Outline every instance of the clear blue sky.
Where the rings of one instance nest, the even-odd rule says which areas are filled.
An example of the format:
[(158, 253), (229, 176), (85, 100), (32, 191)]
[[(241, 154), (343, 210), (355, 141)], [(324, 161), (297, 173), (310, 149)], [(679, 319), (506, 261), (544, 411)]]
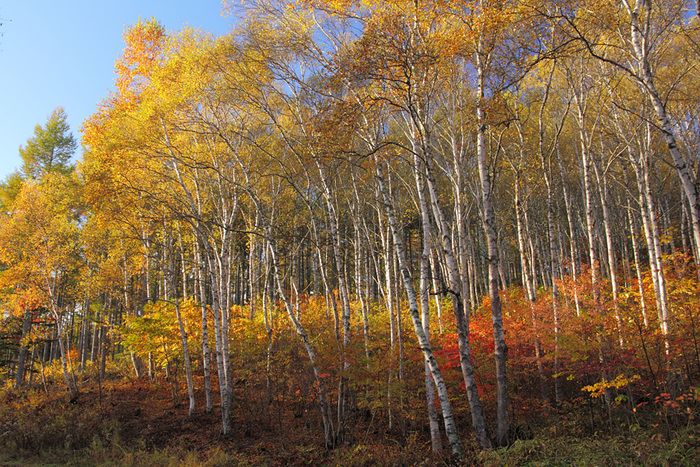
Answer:
[[(188, 26), (223, 35), (230, 30), (234, 18), (221, 16), (222, 0), (0, 0), (0, 17), (2, 24), (0, 42), (0, 179), (4, 179), (22, 164), (18, 150), (32, 135), (36, 124), (44, 124), (51, 111), (59, 105), (65, 108), (73, 135), (79, 140), (81, 122), (96, 110), (96, 106), (113, 88), (114, 76), (114, 62), (123, 50), (123, 34), (125, 26), (135, 23), (139, 18), (148, 19), (155, 17), (167, 30), (172, 31)], [(75, 157), (81, 156), (79, 148)]]

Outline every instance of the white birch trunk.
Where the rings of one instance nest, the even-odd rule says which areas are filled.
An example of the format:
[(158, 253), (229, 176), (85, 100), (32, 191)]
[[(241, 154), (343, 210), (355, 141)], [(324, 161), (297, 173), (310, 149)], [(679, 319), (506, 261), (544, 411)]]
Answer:
[[(661, 136), (668, 148), (685, 194), (689, 203), (692, 229), (696, 247), (695, 252), (695, 259), (700, 258), (700, 198), (695, 184), (689, 172), (688, 162), (682, 154), (678, 145), (674, 129), (666, 110), (666, 105), (656, 88), (655, 83), (648, 56), (649, 49), (653, 44), (649, 37), (652, 2), (647, 0), (635, 0), (634, 7), (629, 0), (624, 1), (630, 17), (630, 37), (639, 75), (637, 76), (650, 99), (659, 123), (658, 127), (661, 131)], [(646, 8), (644, 24), (640, 20), (640, 15), (642, 8)]]
[(457, 327), (458, 344), (460, 355), (460, 364), (470, 406), (475, 435), (482, 449), (488, 449), (492, 447), (487, 431), (485, 419), (476, 382), (471, 355), (468, 315), (465, 311), (464, 302), (462, 294), (462, 282), (455, 256), (450, 230), (439, 203), (438, 194), (430, 157), (425, 155), (425, 170), (433, 216), (436, 220), (449, 282), (454, 315)]
[(462, 448), (453, 415), (446, 386), (441, 373), (423, 329), (416, 296), (409, 270), (405, 258), (406, 253), (398, 228), (394, 213), (394, 205), (386, 186), (383, 167), (381, 162), (376, 162), (376, 175), (379, 189), (383, 199), (390, 228), (393, 236), (395, 251), (398, 258), (401, 275), (408, 299), (410, 313), (418, 343), (429, 366), (437, 391), (441, 406), (445, 429), (451, 448), (452, 454), (456, 457), (461, 458), (463, 454)]
[(205, 393), (205, 412), (209, 413), (213, 408), (211, 381), (209, 338), (208, 317), (208, 310), (206, 298), (206, 287), (205, 280), (206, 274), (204, 270), (206, 266), (204, 261), (201, 256), (199, 241), (195, 242), (195, 257), (197, 265), (197, 269), (199, 290), (199, 299), (201, 310), (202, 322), (201, 326), (202, 330), (202, 358)]
[(497, 419), (498, 425), (496, 437), (498, 446), (506, 446), (510, 444), (509, 434), (510, 428), (508, 387), (506, 365), (508, 348), (506, 344), (503, 326), (502, 309), (498, 286), (499, 274), (499, 263), (498, 240), (495, 219), (491, 181), (488, 171), (486, 147), (485, 84), (485, 66), (482, 50), (477, 50), (476, 56), (477, 78), (477, 159), (481, 192), (482, 214), (482, 221), (487, 243), (488, 279), (494, 336), (494, 357), (496, 369), (497, 404)]
[[(430, 332), (429, 295), (430, 286), (429, 281), (430, 268), (429, 259), (431, 255), (430, 242), (431, 225), (425, 195), (425, 189), (422, 175), (419, 171), (419, 160), (417, 154), (414, 158), (414, 172), (421, 216), (422, 232), (422, 251), (420, 265), (420, 300), (421, 320), (426, 339), (426, 343), (430, 346)], [(435, 391), (427, 359), (424, 364), (425, 381), (428, 415), (431, 438), (432, 452), (439, 455), (442, 449), (437, 411), (435, 405)]]
[(620, 348), (624, 348), (624, 342), (622, 328), (622, 320), (620, 312), (619, 295), (617, 268), (610, 221), (610, 214), (608, 198), (607, 182), (605, 178), (605, 174), (601, 174), (596, 162), (592, 163), (595, 172), (603, 214), (603, 220), (610, 277), (612, 292), (613, 304), (613, 308), (617, 325), (618, 341)]
[(632, 239), (633, 254), (635, 265), (635, 269), (638, 287), (638, 291), (640, 296), (640, 306), (645, 328), (649, 326), (649, 323), (646, 308), (646, 300), (645, 296), (639, 251), (639, 247), (638, 240), (639, 234), (636, 222), (635, 222), (632, 211), (629, 198), (628, 197), (627, 211), (629, 227)]

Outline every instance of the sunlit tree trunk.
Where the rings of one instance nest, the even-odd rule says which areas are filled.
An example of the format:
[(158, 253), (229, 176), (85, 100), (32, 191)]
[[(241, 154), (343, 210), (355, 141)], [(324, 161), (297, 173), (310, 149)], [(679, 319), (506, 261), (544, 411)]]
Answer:
[(189, 349), (188, 337), (184, 325), (181, 313), (179, 300), (175, 280), (176, 273), (173, 255), (173, 249), (172, 240), (168, 233), (168, 226), (166, 222), (164, 231), (165, 233), (165, 243), (164, 252), (167, 257), (166, 275), (167, 275), (165, 295), (164, 297), (165, 301), (174, 305), (176, 317), (182, 345), (189, 401), (189, 407), (188, 411), (189, 417), (193, 415), (195, 408), (194, 386)]
[(496, 368), (497, 406), (497, 419), (498, 425), (496, 438), (498, 446), (507, 446), (510, 442), (509, 435), (510, 427), (509, 402), (506, 364), (508, 348), (506, 344), (503, 325), (501, 299), (498, 292), (499, 268), (498, 238), (496, 226), (491, 179), (488, 172), (486, 139), (485, 88), (486, 82), (484, 57), (480, 42), (476, 53), (477, 89), (477, 160), (481, 192), (482, 216), (482, 223), (487, 243), (487, 247), (489, 295), (491, 304), (494, 338), (494, 356)]
[[(430, 321), (429, 304), (430, 300), (429, 293), (430, 289), (429, 278), (430, 271), (429, 258), (431, 254), (430, 241), (431, 226), (425, 194), (423, 175), (419, 170), (420, 164), (419, 157), (414, 155), (414, 177), (415, 177), (421, 217), (422, 233), (422, 250), (420, 262), (420, 300), (421, 320), (427, 345), (430, 345)], [(425, 360), (425, 382), (429, 424), (430, 429), (432, 450), (434, 454), (441, 454), (442, 448), (437, 411), (435, 405), (435, 392), (428, 361)]]
[(219, 387), (220, 401), (222, 421), (222, 433), (227, 436), (230, 432), (230, 415), (231, 401), (227, 375), (227, 370), (228, 358), (224, 358), (227, 351), (224, 346), (224, 340), (228, 339), (227, 335), (222, 325), (220, 303), (220, 288), (214, 256), (210, 246), (206, 246), (205, 254), (207, 261), (207, 265), (206, 269), (209, 276), (211, 298), (212, 306), (212, 314), (214, 322), (215, 345), (216, 349), (217, 372)]
[(522, 201), (522, 168), (525, 158), (525, 141), (522, 127), (522, 123), (519, 119), (516, 123), (519, 137), (519, 160), (514, 165), (515, 178), (514, 187), (514, 201), (516, 217), (516, 230), (521, 268), (522, 281), (529, 303), (531, 320), (533, 328), (536, 363), (540, 382), (540, 393), (542, 400), (547, 400), (547, 394), (544, 371), (542, 363), (542, 348), (539, 330), (539, 318), (536, 313), (535, 306), (537, 300), (536, 287), (532, 265), (535, 261), (534, 250), (531, 244), (529, 261), (525, 243), (525, 212)]
[(553, 329), (554, 333), (554, 355), (553, 359), (554, 381), (554, 394), (556, 405), (561, 404), (563, 398), (559, 374), (561, 370), (560, 351), (561, 326), (559, 289), (560, 269), (557, 240), (556, 225), (556, 203), (554, 197), (554, 189), (552, 179), (552, 159), (553, 153), (558, 147), (559, 139), (564, 123), (564, 119), (568, 113), (568, 106), (561, 120), (554, 128), (555, 133), (553, 142), (547, 155), (545, 149), (545, 126), (544, 113), (551, 90), (551, 85), (555, 70), (556, 62), (553, 63), (545, 88), (541, 104), (538, 113), (538, 152), (542, 173), (547, 191), (547, 227), (549, 258), (549, 267), (551, 276)]
[(259, 241), (258, 240), (259, 215), (256, 211), (255, 220), (251, 228), (253, 229), (249, 235), (249, 306), (249, 320), (254, 320), (256, 313), (257, 302), (259, 297), (260, 267)]
[(629, 227), (631, 237), (636, 276), (639, 295), (639, 301), (643, 319), (644, 326), (648, 328), (649, 324), (646, 308), (646, 299), (644, 289), (641, 265), (641, 260), (639, 252), (639, 231), (633, 215), (630, 198), (628, 196), (627, 203), (627, 211)]
[(57, 302), (58, 298), (56, 295), (56, 283), (60, 274), (56, 273), (51, 277), (45, 277), (46, 285), (48, 294), (50, 310), (54, 318), (56, 324), (57, 336), (56, 338), (60, 356), (63, 375), (71, 396), (71, 399), (75, 399), (78, 395), (78, 389), (69, 375), (67, 360), (68, 362), (68, 357), (64, 342), (63, 314), (59, 312)]
[[(384, 294), (385, 304), (388, 311), (390, 338), (388, 382), (387, 387), (387, 409), (389, 421), (389, 427), (391, 428), (393, 424), (393, 393), (392, 389), (396, 357), (396, 326), (394, 304), (394, 284), (392, 271), (394, 260), (394, 256), (391, 245), (391, 226), (386, 226), (382, 219), (382, 214), (378, 212), (378, 217), (384, 262), (383, 263), (384, 276), (383, 279), (384, 284), (383, 288)], [(391, 190), (388, 195), (391, 197)], [(390, 184), (390, 179), (386, 181)]]
[(362, 328), (363, 332), (365, 356), (369, 364), (369, 349), (370, 345), (368, 313), (369, 313), (369, 273), (365, 256), (367, 248), (362, 247), (365, 241), (369, 242), (370, 239), (363, 234), (367, 229), (366, 223), (361, 211), (362, 204), (357, 185), (356, 177), (353, 172), (352, 176), (354, 200), (355, 201), (354, 210), (353, 222), (355, 237), (355, 284), (357, 300), (360, 302), (362, 318)]
[(612, 292), (613, 306), (617, 327), (618, 341), (620, 348), (624, 348), (624, 343), (621, 314), (620, 314), (619, 291), (616, 261), (612, 235), (611, 216), (608, 199), (608, 193), (607, 182), (605, 173), (601, 174), (597, 164), (594, 160), (592, 163), (596, 177), (603, 214), (603, 220), (606, 243), (606, 247), (608, 258), (608, 263)]
[[(291, 303), (285, 290), (278, 261), (271, 228), (264, 214), (260, 213), (263, 227), (265, 231), (266, 239), (269, 246), (268, 250), (272, 267), (272, 271), (279, 294), (284, 304), (289, 319), (298, 336), (299, 336), (306, 351), (313, 370), (315, 380), (318, 387), (319, 397), (319, 404), (321, 412), (324, 429), (324, 436), (326, 447), (330, 449), (336, 446), (336, 433), (334, 432), (326, 386), (319, 367), (316, 354), (310, 339), (305, 329), (296, 317)], [(261, 207), (257, 202), (259, 211)]]
[(429, 366), (437, 391), (441, 406), (445, 429), (451, 448), (452, 455), (462, 458), (463, 452), (452, 411), (446, 386), (431, 347), (424, 332), (415, 292), (406, 260), (406, 253), (403, 241), (399, 232), (394, 212), (394, 203), (386, 186), (384, 171), (381, 161), (377, 161), (375, 169), (377, 181), (384, 203), (388, 220), (394, 241), (394, 249), (398, 259), (401, 276), (408, 299), (410, 313), (418, 343)]
[(651, 191), (650, 170), (650, 156), (642, 152), (650, 151), (651, 135), (650, 129), (648, 126), (646, 133), (640, 142), (638, 155), (629, 151), (630, 161), (635, 171), (639, 196), (639, 202), (647, 245), (652, 281), (654, 286), (659, 324), (662, 332), (667, 335), (669, 331), (668, 326), (668, 302), (665, 275), (665, 269), (662, 257), (660, 241), (660, 231), (658, 225), (655, 204)]
[[(336, 268), (336, 276), (338, 280), (339, 296), (342, 311), (343, 343), (343, 367), (346, 371), (350, 366), (347, 353), (350, 342), (350, 303), (345, 264), (341, 250), (341, 241), (339, 227), (339, 222), (326, 171), (320, 161), (316, 158), (315, 162), (320, 176), (328, 213), (332, 247)], [(341, 442), (344, 435), (348, 393), (347, 382), (344, 376), (341, 376), (339, 384), (337, 431), (336, 437)]]
[(569, 248), (569, 258), (571, 275), (573, 282), (573, 290), (576, 313), (577, 316), (581, 316), (580, 303), (577, 284), (578, 279), (577, 256), (577, 246), (573, 217), (574, 215), (572, 203), (567, 186), (566, 180), (564, 175), (564, 171), (559, 141), (557, 140), (555, 144), (560, 177), (562, 182), (562, 190), (564, 198), (570, 237)]
[(197, 279), (202, 321), (201, 325), (202, 333), (202, 358), (205, 393), (205, 410), (208, 414), (213, 408), (211, 381), (209, 338), (208, 313), (205, 279), (207, 275), (205, 271), (206, 264), (202, 257), (199, 241), (195, 241), (195, 260), (197, 264)]
[(486, 424), (476, 382), (471, 355), (468, 314), (465, 309), (462, 293), (462, 282), (459, 272), (452, 241), (450, 229), (440, 206), (435, 179), (433, 172), (432, 161), (429, 156), (425, 156), (425, 176), (430, 197), (430, 203), (433, 215), (436, 221), (443, 256), (445, 260), (453, 311), (457, 328), (457, 333), (460, 356), (460, 364), (471, 410), (473, 427), (478, 442), (483, 449), (491, 449), (491, 443), (487, 433)]
[(637, 63), (638, 77), (652, 104), (657, 120), (662, 139), (666, 144), (670, 153), (690, 208), (691, 222), (696, 247), (695, 254), (696, 259), (700, 258), (700, 198), (697, 187), (691, 176), (688, 163), (678, 147), (676, 135), (672, 122), (667, 113), (666, 104), (660, 93), (656, 89), (655, 78), (650, 65), (648, 54), (653, 45), (651, 35), (655, 33), (652, 28), (651, 21), (652, 9), (655, 4), (648, 0), (625, 0), (623, 3), (627, 9), (630, 19), (630, 35), (632, 50)]

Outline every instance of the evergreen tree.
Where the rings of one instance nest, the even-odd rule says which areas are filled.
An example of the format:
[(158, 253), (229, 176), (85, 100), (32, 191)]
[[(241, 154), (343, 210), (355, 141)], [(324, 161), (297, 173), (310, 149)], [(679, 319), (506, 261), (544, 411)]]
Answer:
[(44, 126), (36, 125), (34, 131), (34, 136), (28, 139), (26, 145), (20, 147), (19, 151), (23, 161), (20, 171), (23, 176), (32, 179), (39, 179), (49, 173), (58, 173), (67, 174), (74, 170), (70, 160), (76, 149), (77, 143), (70, 131), (65, 110), (59, 106), (52, 112)]

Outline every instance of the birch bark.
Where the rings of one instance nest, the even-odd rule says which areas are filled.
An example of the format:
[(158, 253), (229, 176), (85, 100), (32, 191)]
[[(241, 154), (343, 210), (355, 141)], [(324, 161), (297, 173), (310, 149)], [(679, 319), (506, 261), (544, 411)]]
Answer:
[(437, 391), (441, 406), (445, 430), (451, 447), (451, 451), (454, 456), (460, 458), (464, 455), (452, 411), (445, 383), (424, 331), (418, 307), (418, 303), (406, 259), (406, 253), (403, 241), (399, 232), (394, 212), (394, 203), (386, 187), (384, 171), (381, 161), (377, 161), (375, 169), (378, 186), (383, 199), (390, 228), (393, 236), (395, 252), (398, 258), (400, 273), (408, 300), (410, 313), (418, 343), (429, 366)]
[(491, 181), (488, 171), (486, 142), (485, 87), (485, 76), (486, 66), (484, 53), (481, 49), (481, 40), (479, 40), (476, 53), (477, 85), (477, 159), (481, 192), (482, 216), (482, 223), (487, 242), (488, 280), (488, 287), (491, 307), (494, 337), (494, 357), (496, 368), (497, 406), (497, 443), (500, 447), (509, 445), (509, 433), (510, 427), (508, 386), (506, 365), (508, 348), (506, 344), (503, 326), (502, 311), (498, 282), (499, 278), (499, 263), (498, 240), (493, 202), (493, 197)]

